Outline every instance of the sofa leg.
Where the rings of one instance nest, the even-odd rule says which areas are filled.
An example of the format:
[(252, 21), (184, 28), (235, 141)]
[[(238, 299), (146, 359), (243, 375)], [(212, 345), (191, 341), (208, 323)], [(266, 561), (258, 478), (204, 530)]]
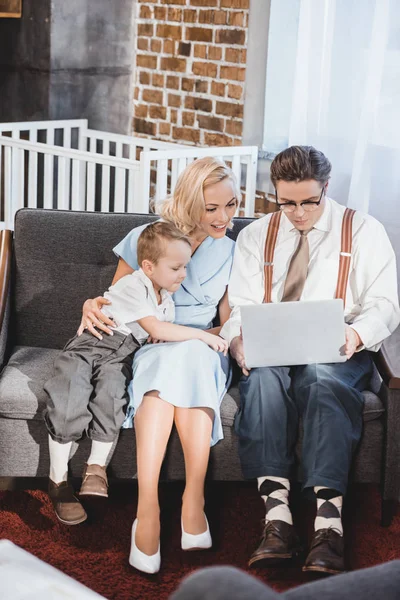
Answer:
[(393, 518), (397, 512), (398, 504), (397, 500), (387, 499), (382, 499), (381, 514), (381, 527), (388, 527), (391, 525)]

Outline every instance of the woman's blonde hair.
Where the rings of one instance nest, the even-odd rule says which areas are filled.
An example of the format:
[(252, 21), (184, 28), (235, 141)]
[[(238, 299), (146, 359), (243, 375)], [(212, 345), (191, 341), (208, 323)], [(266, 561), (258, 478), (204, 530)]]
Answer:
[(182, 172), (178, 179), (173, 195), (156, 206), (156, 211), (165, 220), (173, 223), (186, 235), (190, 235), (199, 225), (205, 210), (204, 190), (208, 187), (216, 184), (228, 178), (232, 183), (237, 203), (240, 204), (240, 190), (234, 174), (224, 161), (213, 157), (204, 157), (193, 162)]

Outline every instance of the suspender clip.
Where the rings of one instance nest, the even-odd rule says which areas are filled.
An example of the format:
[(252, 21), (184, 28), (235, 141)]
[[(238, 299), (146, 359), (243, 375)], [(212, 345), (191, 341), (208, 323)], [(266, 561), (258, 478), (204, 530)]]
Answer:
[(340, 254), (341, 256), (350, 257), (352, 256), (352, 254), (347, 252), (340, 252)]
[(264, 262), (264, 266), (273, 266), (274, 263), (272, 262)]

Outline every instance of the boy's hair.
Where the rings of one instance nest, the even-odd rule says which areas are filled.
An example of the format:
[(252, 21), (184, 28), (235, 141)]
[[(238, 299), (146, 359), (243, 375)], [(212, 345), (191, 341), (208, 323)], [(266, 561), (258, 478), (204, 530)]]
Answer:
[(164, 222), (158, 221), (149, 225), (143, 230), (138, 239), (137, 246), (137, 257), (139, 266), (142, 265), (143, 260), (148, 260), (155, 264), (165, 255), (166, 247), (166, 243), (173, 241), (185, 241), (191, 248), (191, 243), (188, 237), (183, 234), (176, 226), (169, 222)]
[(315, 180), (324, 185), (329, 180), (331, 169), (331, 163), (321, 151), (317, 150), (312, 146), (291, 146), (278, 154), (274, 159), (271, 165), (270, 172), (270, 178), (275, 188), (276, 183), (281, 180), (288, 182), (293, 181), (299, 182), (309, 180)]

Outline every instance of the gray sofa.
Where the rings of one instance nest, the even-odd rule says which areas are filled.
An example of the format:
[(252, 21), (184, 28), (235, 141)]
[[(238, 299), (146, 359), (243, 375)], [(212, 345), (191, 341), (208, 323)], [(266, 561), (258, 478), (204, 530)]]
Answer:
[[(1, 233), (0, 282), (0, 364), (0, 477), (46, 477), (48, 473), (47, 433), (43, 421), (43, 412), (46, 400), (43, 385), (51, 373), (54, 359), (58, 351), (75, 332), (79, 324), (82, 303), (86, 298), (98, 296), (110, 285), (117, 262), (111, 248), (133, 228), (156, 217), (148, 215), (112, 214), (30, 209), (22, 209), (16, 215), (14, 235), (6, 231)], [(400, 329), (386, 343), (376, 358), (377, 371), (365, 396), (364, 433), (355, 459), (352, 479), (358, 482), (376, 482), (382, 485), (382, 523), (388, 525), (396, 508), (400, 490)], [(222, 404), (222, 419), (225, 439), (212, 449), (209, 471), (210, 478), (221, 480), (242, 480), (237, 451), (237, 440), (233, 431), (233, 423), (239, 400), (237, 387), (231, 387)], [(134, 430), (122, 430), (109, 466), (110, 478), (131, 479), (136, 475)], [(165, 479), (184, 479), (184, 464), (179, 441), (175, 431), (171, 438), (162, 473)], [(80, 477), (89, 451), (88, 440), (84, 439), (76, 448), (71, 463), (71, 475)], [(234, 228), (230, 235), (235, 238), (242, 227), (249, 223), (250, 219), (236, 219)]]

